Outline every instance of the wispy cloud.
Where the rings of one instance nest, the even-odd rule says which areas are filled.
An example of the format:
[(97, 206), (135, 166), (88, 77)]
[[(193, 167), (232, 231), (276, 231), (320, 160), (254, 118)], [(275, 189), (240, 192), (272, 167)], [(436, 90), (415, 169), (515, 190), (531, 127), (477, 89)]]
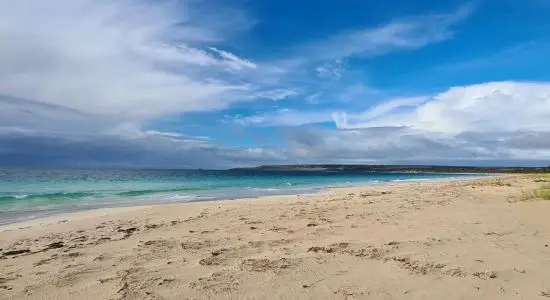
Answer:
[(225, 59), (224, 63), (225, 63), (231, 68), (236, 70), (240, 70), (244, 68), (256, 69), (257, 65), (245, 59), (240, 58), (237, 56), (231, 53), (226, 51), (220, 50), (214, 47), (207, 47), (211, 50), (218, 54), (224, 59)]
[(339, 59), (338, 59), (333, 62), (328, 62), (320, 65), (315, 68), (316, 73), (317, 71), (317, 76), (323, 78), (337, 80), (341, 78), (344, 74), (346, 70), (347, 67), (345, 61), (343, 61)]
[(191, 1), (106, 1), (80, 0), (70, 1), (54, 0), (45, 2), (39, 0), (21, 1), (9, 0), (0, 2), (0, 36), (11, 41), (0, 47), (0, 93), (80, 110), (87, 113), (137, 119), (148, 118), (179, 112), (220, 108), (238, 100), (239, 95), (258, 88), (253, 83), (240, 81), (235, 73), (257, 68), (256, 64), (228, 52), (215, 48), (204, 48), (210, 44), (221, 44), (225, 36), (232, 36), (233, 31), (246, 27), (241, 17), (226, 16), (225, 20), (234, 20), (235, 25), (222, 27), (216, 20), (206, 23), (215, 7), (202, 6), (198, 7)]
[(278, 89), (268, 89), (251, 93), (247, 96), (243, 96), (244, 98), (249, 97), (253, 99), (266, 99), (274, 101), (279, 101), (284, 99), (291, 98), (300, 94), (300, 91), (295, 89), (287, 88), (280, 88)]
[(306, 124), (329, 122), (331, 121), (331, 111), (312, 111), (306, 112), (289, 109), (280, 109), (276, 111), (248, 116), (243, 116), (239, 115), (235, 116), (227, 116), (225, 121), (229, 121), (239, 125), (252, 126), (298, 126)]
[[(356, 128), (363, 125), (366, 121), (374, 121), (380, 118), (386, 117), (390, 114), (405, 108), (414, 108), (429, 100), (431, 98), (422, 96), (421, 97), (399, 98), (391, 99), (373, 107), (363, 112), (348, 114), (344, 111), (322, 110), (300, 110), (284, 108), (269, 112), (246, 116), (239, 115), (235, 116), (226, 116), (225, 121), (230, 121), (238, 125), (253, 126), (298, 126), (308, 124), (322, 123), (334, 121), (337, 128), (344, 129)], [(321, 94), (313, 94), (308, 97), (316, 98), (321, 96)]]
[[(390, 54), (395, 52), (416, 50), (437, 43), (452, 39), (456, 33), (454, 29), (461, 22), (467, 19), (475, 10), (474, 5), (464, 4), (453, 11), (444, 13), (430, 13), (391, 20), (378, 26), (343, 30), (341, 33), (302, 44), (294, 45), (287, 49), (282, 51), (269, 62), (261, 64), (265, 72), (261, 73), (251, 73), (255, 76), (264, 78), (264, 82), (274, 83), (300, 89), (307, 94), (323, 93), (331, 101), (352, 101), (374, 95), (381, 91), (365, 83), (357, 83), (357, 73), (363, 73), (358, 77), (365, 76), (368, 71), (364, 70), (358, 71), (355, 64), (359, 61)], [(348, 78), (355, 78), (350, 84)], [(354, 65), (348, 62), (354, 60)]]
[(470, 16), (474, 9), (474, 5), (468, 4), (459, 7), (456, 11), (449, 13), (432, 14), (404, 19), (394, 20), (388, 23), (375, 28), (368, 28), (351, 31), (336, 35), (326, 40), (313, 43), (302, 48), (303, 51), (311, 54), (310, 59), (328, 61), (341, 59), (355, 56), (366, 57), (381, 55), (392, 51), (396, 51), (406, 49), (415, 49), (423, 47), (430, 44), (440, 42), (452, 38), (454, 34), (452, 27), (469, 16)]
[[(332, 117), (337, 128), (341, 129), (362, 128), (366, 122), (374, 121), (378, 118), (388, 117), (389, 114), (393, 113), (397, 110), (404, 108), (414, 108), (429, 100), (430, 98), (426, 96), (417, 96), (419, 97), (400, 98), (396, 98), (384, 101), (382, 103), (378, 104), (363, 112), (349, 114), (343, 111), (333, 112)], [(397, 113), (402, 115), (402, 112)]]
[(309, 104), (319, 104), (321, 100), (320, 100), (324, 93), (318, 92), (307, 96), (305, 99), (306, 103)]
[[(223, 43), (224, 36), (231, 36), (231, 30), (241, 30), (254, 23), (235, 10), (227, 10), (223, 20), (213, 21), (211, 17), (218, 7), (201, 6), (198, 10), (191, 1), (173, 8), (176, 2), (164, 1), (158, 2), (136, 1), (99, 2), (92, 0), (75, 0), (70, 3), (60, 0), (47, 1), (32, 0), (24, 2), (11, 0), (0, 3), (0, 35), (12, 41), (0, 48), (0, 93), (80, 110), (88, 113), (136, 119), (153, 118), (176, 113), (224, 108), (234, 102), (264, 98), (279, 100), (296, 95), (297, 88), (280, 78), (302, 75), (289, 74), (283, 65), (257, 63), (212, 45)], [(394, 50), (416, 48), (448, 38), (452, 35), (451, 26), (468, 15), (471, 9), (465, 5), (456, 12), (395, 21), (377, 28), (349, 32), (304, 47), (300, 55), (308, 59), (328, 61), (315, 66), (315, 72), (321, 77), (339, 79), (347, 68), (342, 58), (357, 55), (374, 55)]]
[(383, 116), (400, 108), (407, 107), (415, 107), (427, 101), (430, 98), (423, 96), (418, 97), (402, 98), (397, 98), (382, 102), (382, 103), (375, 106), (364, 112), (359, 114), (358, 118), (365, 120), (371, 120)]
[(345, 85), (339, 89), (337, 93), (333, 98), (338, 101), (343, 102), (354, 102), (352, 101), (361, 102), (365, 102), (369, 100), (374, 96), (378, 95), (382, 92), (377, 89), (367, 85), (363, 83), (356, 83), (354, 84), (349, 84)]
[(538, 64), (542, 61), (546, 59), (547, 55), (550, 51), (550, 43), (539, 41), (528, 41), (511, 46), (488, 54), (483, 56), (459, 61), (450, 62), (438, 65), (430, 69), (425, 72), (434, 71), (449, 73), (454, 73), (492, 69), (492, 70), (504, 67), (520, 67)]

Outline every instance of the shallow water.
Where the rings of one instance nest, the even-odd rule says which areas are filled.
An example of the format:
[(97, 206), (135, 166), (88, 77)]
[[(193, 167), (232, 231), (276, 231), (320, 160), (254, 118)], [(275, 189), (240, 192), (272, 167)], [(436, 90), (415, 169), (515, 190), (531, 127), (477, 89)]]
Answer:
[(336, 187), (393, 182), (471, 177), (465, 174), (430, 174), (384, 173), (334, 172), (303, 172), (232, 170), (123, 170), (111, 169), (107, 170), (7, 169), (0, 169), (0, 224), (4, 224), (62, 213), (98, 208), (158, 204), (252, 197), (280, 194), (293, 194), (313, 192), (326, 187)]

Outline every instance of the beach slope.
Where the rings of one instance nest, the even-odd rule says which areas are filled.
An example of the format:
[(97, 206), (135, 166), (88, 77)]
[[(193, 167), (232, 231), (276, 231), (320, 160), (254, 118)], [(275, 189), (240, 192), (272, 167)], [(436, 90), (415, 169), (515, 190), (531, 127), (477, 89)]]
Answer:
[(543, 299), (550, 296), (550, 201), (539, 200), (521, 201), (522, 194), (539, 186), (542, 181), (530, 176), (467, 180), (468, 181), (410, 183), (328, 190), (311, 195), (277, 196), (250, 199), (98, 210), (71, 214), (0, 227), (0, 299), (402, 299)]

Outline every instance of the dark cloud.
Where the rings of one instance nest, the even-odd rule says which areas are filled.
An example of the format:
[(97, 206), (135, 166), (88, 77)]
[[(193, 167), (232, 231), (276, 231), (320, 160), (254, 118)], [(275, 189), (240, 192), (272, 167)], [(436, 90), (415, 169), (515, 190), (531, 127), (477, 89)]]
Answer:
[(142, 130), (138, 124), (123, 123), (119, 120), (92, 115), (61, 106), (0, 95), (0, 165), (21, 166), (114, 166), (137, 167), (192, 168), (225, 168), (239, 166), (249, 166), (284, 159), (282, 152), (263, 148), (227, 148), (215, 146), (206, 138), (199, 138), (176, 133), (147, 130)]
[(99, 136), (77, 139), (58, 137), (49, 137), (15, 134), (0, 135), (0, 165), (9, 166), (48, 166), (91, 167), (110, 166), (133, 167), (191, 168), (226, 168), (240, 166), (250, 166), (278, 159), (274, 154), (266, 150), (232, 149), (219, 148), (199, 140), (166, 138), (162, 136), (149, 135), (139, 138), (126, 139), (116, 136)]

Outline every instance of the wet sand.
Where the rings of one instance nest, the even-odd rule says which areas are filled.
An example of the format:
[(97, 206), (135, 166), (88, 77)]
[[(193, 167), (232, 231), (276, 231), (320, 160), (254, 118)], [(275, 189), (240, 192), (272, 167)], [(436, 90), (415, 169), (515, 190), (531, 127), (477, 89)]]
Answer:
[(311, 195), (275, 196), (251, 199), (97, 210), (70, 214), (0, 227), (0, 299), (544, 299), (550, 296), (550, 200), (520, 201), (522, 193), (542, 184), (528, 176), (514, 177), (431, 183), (411, 183), (327, 190)]

